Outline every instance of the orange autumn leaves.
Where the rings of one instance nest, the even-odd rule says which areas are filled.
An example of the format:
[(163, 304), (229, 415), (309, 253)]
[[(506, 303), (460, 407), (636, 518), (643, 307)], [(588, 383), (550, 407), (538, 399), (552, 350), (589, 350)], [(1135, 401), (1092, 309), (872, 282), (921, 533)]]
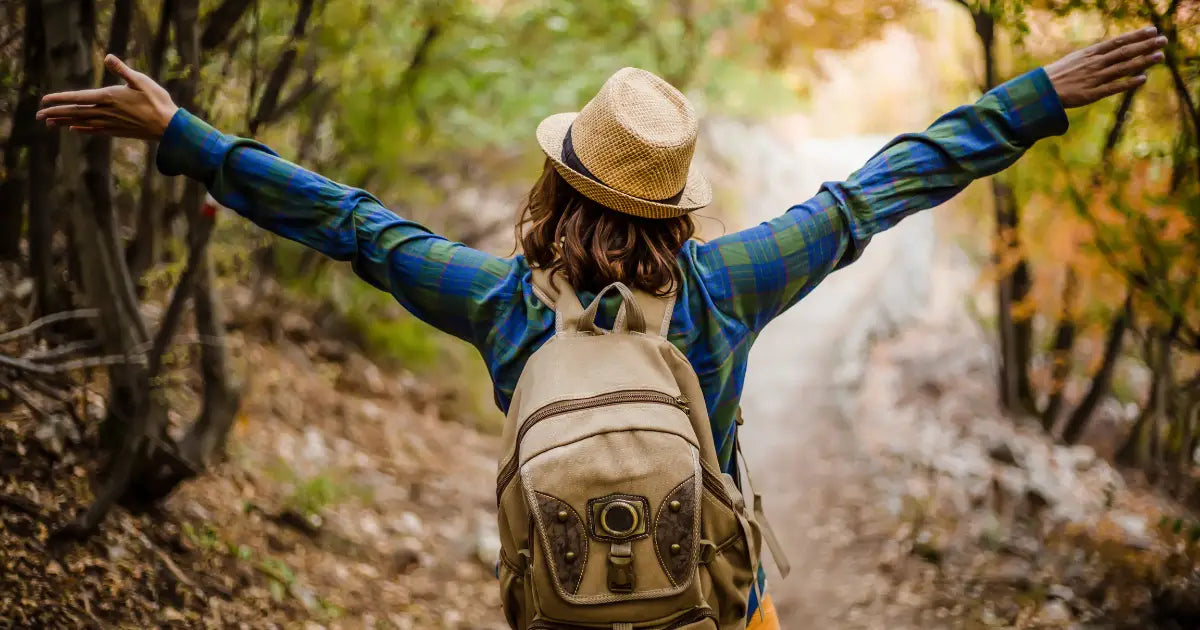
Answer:
[[(1031, 265), (1030, 290), (1026, 299), (1014, 307), (1016, 318), (1031, 318), (1048, 330), (1065, 313), (1077, 326), (1076, 362), (1081, 371), (1092, 372), (1099, 363), (1106, 328), (1130, 292), (1140, 325), (1165, 328), (1176, 315), (1193, 325), (1200, 321), (1200, 291), (1191, 290), (1200, 271), (1200, 199), (1187, 152), (1177, 150), (1181, 118), (1165, 87), (1151, 87), (1137, 97), (1144, 100), (1141, 107), (1135, 106), (1108, 164), (1096, 145), (1102, 145), (1113, 122), (1113, 109), (1073, 121), (1073, 131), (1057, 146), (1036, 151), (1017, 173), (1026, 194), (1021, 201), (1020, 249), (1007, 248), (1000, 257), (1000, 269), (1011, 268), (1022, 255)], [(1043, 368), (1030, 375), (1037, 382), (1048, 378)]]

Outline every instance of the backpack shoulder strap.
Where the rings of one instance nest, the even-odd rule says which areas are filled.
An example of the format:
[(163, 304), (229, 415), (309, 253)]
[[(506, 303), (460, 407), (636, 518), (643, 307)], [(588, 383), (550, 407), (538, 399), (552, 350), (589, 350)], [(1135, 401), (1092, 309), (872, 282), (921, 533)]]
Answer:
[(533, 283), (533, 292), (540, 300), (555, 311), (555, 322), (556, 334), (561, 333), (569, 329), (577, 329), (580, 317), (584, 314), (584, 309), (578, 298), (575, 290), (561, 274), (551, 275), (547, 270), (536, 268), (531, 270)]
[[(674, 292), (665, 297), (660, 297), (634, 288), (633, 292), (636, 302), (640, 307), (647, 323), (647, 334), (654, 334), (665, 338), (668, 334), (676, 298)], [(615, 327), (620, 329), (627, 312), (623, 307), (618, 313)]]
[[(551, 275), (546, 269), (531, 269), (534, 294), (548, 306), (554, 309), (556, 314), (556, 333), (577, 327), (584, 310), (574, 289), (561, 273)], [(676, 298), (674, 293), (662, 298), (640, 290), (633, 289), (635, 300), (645, 317), (647, 334), (654, 334), (666, 338), (668, 332)], [(626, 310), (623, 304), (617, 316), (614, 327), (620, 329), (624, 327)]]

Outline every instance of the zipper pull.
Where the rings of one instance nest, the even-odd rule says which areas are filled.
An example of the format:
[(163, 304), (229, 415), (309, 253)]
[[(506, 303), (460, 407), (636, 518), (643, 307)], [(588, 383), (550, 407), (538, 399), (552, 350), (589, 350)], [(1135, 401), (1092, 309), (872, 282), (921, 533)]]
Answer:
[(681, 410), (690, 415), (690, 405), (689, 407), (690, 400), (684, 393), (674, 399), (675, 403)]

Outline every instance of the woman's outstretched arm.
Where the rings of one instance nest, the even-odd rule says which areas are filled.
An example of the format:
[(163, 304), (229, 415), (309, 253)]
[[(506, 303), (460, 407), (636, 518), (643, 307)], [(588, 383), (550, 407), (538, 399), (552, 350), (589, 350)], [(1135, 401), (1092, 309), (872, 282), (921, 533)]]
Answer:
[(938, 118), (925, 132), (897, 136), (844, 182), (826, 183), (814, 197), (766, 223), (698, 245), (693, 259), (714, 306), (755, 332), (808, 293), (832, 271), (855, 260), (872, 237), (914, 212), (938, 206), (964, 189), (970, 182), (1008, 168), (1039, 139), (1065, 133), (1068, 124), (1064, 108), (1083, 106), (1143, 84), (1145, 70), (1163, 59), (1160, 50), (1167, 41), (1150, 27), (1093, 45), (996, 87), (974, 104), (960, 107)]
[(52, 126), (67, 127), (77, 132), (160, 140), (156, 165), (166, 175), (186, 175), (204, 183), (217, 201), (271, 231), (315, 249), (335, 259), (351, 262), (356, 273), (373, 285), (392, 294), (409, 311), (430, 324), (484, 348), (499, 312), (510, 303), (519, 281), (513, 261), (501, 259), (447, 240), (391, 212), (369, 193), (339, 184), (278, 157), (271, 149), (254, 141), (223, 134), (187, 111), (177, 108), (162, 87), (110, 55), (104, 63), (123, 78), (128, 85), (47, 95), (37, 117)]

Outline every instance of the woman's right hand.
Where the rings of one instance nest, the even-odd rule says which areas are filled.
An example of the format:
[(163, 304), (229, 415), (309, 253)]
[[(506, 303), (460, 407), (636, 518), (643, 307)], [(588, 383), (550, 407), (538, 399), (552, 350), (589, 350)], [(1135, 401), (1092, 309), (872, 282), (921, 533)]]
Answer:
[(115, 56), (110, 54), (104, 60), (105, 66), (124, 80), (126, 84), (93, 89), (49, 94), (42, 99), (42, 108), (35, 116), (49, 127), (65, 127), (81, 133), (154, 140), (160, 139), (178, 109), (165, 89), (147, 76), (130, 68)]

